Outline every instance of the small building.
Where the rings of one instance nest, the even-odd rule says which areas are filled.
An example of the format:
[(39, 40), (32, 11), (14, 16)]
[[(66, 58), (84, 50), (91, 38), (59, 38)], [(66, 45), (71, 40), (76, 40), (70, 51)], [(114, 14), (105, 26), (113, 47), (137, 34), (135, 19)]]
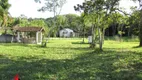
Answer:
[(16, 37), (10, 34), (3, 34), (1, 35), (0, 36), (0, 43), (7, 43), (16, 42)]
[(68, 28), (65, 28), (59, 31), (59, 35), (60, 37), (64, 37), (68, 38), (71, 37), (75, 37), (75, 34), (73, 30)]
[(12, 31), (16, 32), (17, 37), (17, 41), (19, 42), (28, 43), (37, 44), (41, 44), (42, 42), (42, 38), (44, 37), (42, 37), (44, 30), (42, 27), (17, 27), (12, 29), (14, 30)]
[[(10, 27), (0, 27), (0, 43), (7, 43), (16, 42), (16, 37), (13, 35), (11, 30), (13, 29)], [(7, 32), (11, 32), (12, 33), (7, 33)]]

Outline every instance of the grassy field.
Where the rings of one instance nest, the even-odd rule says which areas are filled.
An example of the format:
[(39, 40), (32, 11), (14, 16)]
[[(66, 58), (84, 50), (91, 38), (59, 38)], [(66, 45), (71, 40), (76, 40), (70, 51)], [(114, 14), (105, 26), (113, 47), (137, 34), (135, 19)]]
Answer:
[(28, 45), (24, 44), (8, 43), (9, 44), (4, 43), (0, 43), (0, 80), (10, 80), (12, 79), (14, 75), (18, 73), (20, 76), (21, 80), (142, 80), (142, 48), (135, 48), (138, 44), (138, 42), (119, 42), (107, 40), (104, 45), (104, 50), (105, 51), (101, 52), (97, 49), (96, 50), (92, 49), (89, 49), (89, 44), (80, 44), (78, 43), (82, 41), (79, 39), (68, 39), (64, 40), (60, 39), (55, 39), (57, 40), (50, 40), (48, 44), (47, 43), (47, 48), (43, 48), (38, 45)]

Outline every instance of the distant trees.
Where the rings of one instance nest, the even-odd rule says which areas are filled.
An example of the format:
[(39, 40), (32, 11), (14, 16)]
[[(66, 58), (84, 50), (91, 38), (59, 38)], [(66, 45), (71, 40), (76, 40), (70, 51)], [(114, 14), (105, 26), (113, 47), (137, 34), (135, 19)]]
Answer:
[(79, 18), (81, 17), (75, 14), (68, 14), (66, 15), (65, 16), (67, 20), (67, 24), (66, 27), (68, 27), (74, 30), (79, 31), (80, 31), (79, 25), (80, 26), (79, 24), (82, 24), (78, 21), (80, 21)]
[(10, 7), (11, 6), (8, 2), (8, 0), (0, 0), (0, 16), (1, 26), (7, 26), (7, 22), (10, 17), (8, 11), (8, 10)]
[(139, 17), (140, 13), (141, 12), (135, 9), (133, 9), (133, 12), (129, 18), (128, 23), (129, 21), (129, 36), (133, 35), (137, 35), (138, 37), (139, 33), (139, 29), (140, 19), (142, 17)]
[(58, 31), (64, 28), (68, 28), (72, 29), (76, 32), (78, 32), (81, 36), (81, 29), (80, 16), (79, 16), (75, 14), (67, 14), (65, 15), (60, 15), (56, 16), (56, 24), (55, 26), (54, 23), (53, 24), (54, 19), (53, 21), (54, 18), (50, 17), (52, 18), (47, 18), (45, 21), (48, 27), (51, 28), (52, 28), (54, 24), (55, 27), (54, 28), (51, 33), (52, 38), (53, 37), (57, 37), (55, 36), (60, 32)]
[[(49, 38), (50, 36), (50, 34), (54, 31), (52, 30), (56, 31), (54, 29), (57, 25), (57, 21), (56, 16), (60, 15), (60, 13), (62, 9), (62, 8), (66, 2), (66, 0), (44, 0), (45, 5), (43, 5), (43, 7), (37, 11), (41, 11), (45, 12), (46, 11), (53, 12), (53, 22), (52, 20), (53, 24), (52, 26), (54, 26), (50, 28), (48, 35)], [(35, 0), (35, 1), (40, 3), (43, 1), (39, 0)]]
[[(3, 28), (7, 27), (8, 23), (10, 23), (11, 22), (11, 18), (8, 12), (9, 9), (11, 5), (8, 3), (8, 0), (0, 0), (0, 27), (4, 27)], [(7, 29), (5, 29), (5, 35), (7, 33)]]
[[(58, 36), (58, 33), (60, 29), (64, 27), (67, 26), (67, 20), (65, 16), (62, 15), (59, 15), (55, 17), (56, 18), (56, 25), (54, 25), (54, 18), (47, 18), (45, 22), (47, 23), (47, 25), (51, 29), (53, 30), (50, 32), (50, 36), (55, 37)], [(53, 27), (54, 27), (54, 28)], [(53, 29), (52, 28), (53, 28)]]

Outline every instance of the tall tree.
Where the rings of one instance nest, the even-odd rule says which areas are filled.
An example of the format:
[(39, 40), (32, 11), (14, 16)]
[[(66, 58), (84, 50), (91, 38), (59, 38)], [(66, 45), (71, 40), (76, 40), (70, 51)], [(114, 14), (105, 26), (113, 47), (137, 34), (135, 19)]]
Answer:
[(137, 0), (139, 1), (140, 11), (140, 18), (139, 31), (139, 39), (140, 41), (139, 46), (142, 47), (142, 0)]
[(85, 7), (84, 5), (76, 4), (78, 5), (74, 6), (75, 11), (81, 12), (80, 13), (81, 15), (80, 20), (82, 25), (83, 31), (83, 41), (81, 42), (85, 43), (85, 39), (84, 41), (85, 37), (85, 24), (84, 20), (86, 13), (85, 9), (84, 11)]
[[(96, 38), (95, 33), (98, 32), (99, 40), (100, 50), (102, 50), (103, 41), (104, 39), (103, 40), (104, 33), (106, 26), (104, 26), (102, 25), (108, 23), (106, 22), (108, 18), (109, 14), (111, 14), (111, 12), (115, 11), (117, 7), (115, 6), (118, 5), (119, 0), (85, 0), (85, 1), (82, 5), (78, 5), (79, 7), (80, 8), (84, 10), (84, 12), (90, 16), (92, 16), (90, 17), (92, 20), (93, 25), (92, 28), (92, 35), (93, 39), (92, 44), (93, 46), (95, 42), (94, 40), (96, 40), (93, 38)], [(95, 16), (97, 18), (92, 17)]]
[(139, 14), (140, 18), (139, 29), (139, 39), (140, 41), (139, 46), (142, 47), (142, 0), (131, 0), (135, 2), (138, 1), (139, 2), (139, 6), (140, 16)]
[(139, 31), (140, 17), (139, 18), (140, 14), (140, 11), (135, 8), (132, 8), (132, 13), (130, 17), (129, 18), (128, 23), (129, 21), (129, 27), (130, 25), (128, 32), (129, 37), (131, 35), (137, 35), (138, 37)]
[[(0, 15), (1, 25), (2, 27), (6, 27), (7, 26), (7, 22), (10, 17), (8, 11), (8, 10), (10, 7), (11, 6), (8, 2), (8, 0), (0, 0)], [(6, 32), (6, 31), (5, 30), (5, 32)]]
[[(50, 36), (50, 35), (54, 29), (57, 25), (57, 23), (56, 19), (57, 21), (56, 16), (60, 14), (63, 7), (66, 2), (66, 0), (45, 0), (43, 1), (45, 5), (40, 9), (38, 11), (46, 12), (45, 11), (53, 12), (53, 19), (54, 17), (53, 22), (53, 27), (50, 28), (48, 35), (49, 38)], [(34, 0), (37, 2), (42, 3), (42, 0)]]

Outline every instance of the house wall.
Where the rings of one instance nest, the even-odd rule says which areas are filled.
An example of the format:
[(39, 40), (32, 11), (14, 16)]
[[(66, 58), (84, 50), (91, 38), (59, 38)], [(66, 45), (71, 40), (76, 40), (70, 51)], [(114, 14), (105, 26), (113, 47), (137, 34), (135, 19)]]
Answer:
[(16, 37), (15, 37), (11, 35), (0, 35), (0, 43), (4, 43), (8, 42), (8, 43), (12, 42), (16, 42)]
[(42, 32), (37, 32), (36, 35), (36, 40), (37, 38), (36, 42), (37, 40), (37, 44), (42, 44)]
[(66, 30), (61, 30), (59, 33), (60, 37), (74, 37), (75, 35), (75, 33), (73, 31), (69, 30), (68, 30), (64, 29)]

